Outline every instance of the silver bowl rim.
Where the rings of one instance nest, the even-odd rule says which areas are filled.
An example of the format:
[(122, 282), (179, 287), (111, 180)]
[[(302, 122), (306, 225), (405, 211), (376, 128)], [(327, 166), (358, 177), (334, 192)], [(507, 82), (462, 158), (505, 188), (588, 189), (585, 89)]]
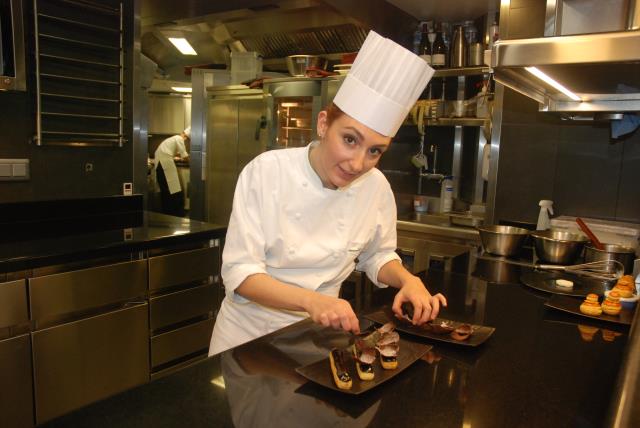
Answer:
[(603, 245), (608, 246), (616, 247), (616, 248), (624, 251), (606, 250), (600, 250), (596, 248), (592, 244), (588, 244), (584, 247), (587, 249), (599, 253), (622, 254), (631, 254), (635, 255), (636, 251), (635, 249), (623, 245), (615, 244), (611, 244), (603, 243)]
[[(576, 233), (572, 232), (562, 231), (545, 230), (543, 231), (535, 231), (531, 233), (531, 236), (536, 239), (546, 240), (554, 242), (567, 243), (580, 243), (584, 244), (590, 241), (588, 237), (580, 233)], [(556, 238), (549, 236), (545, 236), (544, 234), (549, 232), (557, 232), (562, 233), (573, 236), (581, 239), (564, 239)]]
[[(496, 225), (484, 225), (476, 228), (479, 232), (483, 232), (493, 234), (508, 236), (526, 236), (531, 233), (529, 230), (522, 228), (514, 226)], [(511, 228), (512, 232), (494, 230), (490, 229), (496, 227), (507, 227)]]

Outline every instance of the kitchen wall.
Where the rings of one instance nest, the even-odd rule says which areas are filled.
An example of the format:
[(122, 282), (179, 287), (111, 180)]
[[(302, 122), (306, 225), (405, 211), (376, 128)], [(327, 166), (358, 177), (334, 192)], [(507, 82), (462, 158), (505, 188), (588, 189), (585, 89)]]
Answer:
[[(33, 2), (23, 2), (25, 9), (24, 24), (25, 22), (27, 85), (27, 92), (0, 92), (0, 158), (11, 158), (30, 159), (30, 176), (29, 181), (12, 182), (0, 181), (0, 203), (60, 199), (70, 199), (107, 196), (121, 194), (123, 182), (132, 182), (134, 171), (134, 135), (132, 122), (133, 112), (133, 56), (134, 0), (125, 1), (125, 83), (125, 117), (129, 118), (125, 122), (127, 143), (122, 147), (98, 148), (37, 146), (31, 142), (36, 130), (35, 62), (33, 32)], [(89, 163), (92, 170), (87, 172)]]
[[(617, 141), (610, 138), (610, 126), (608, 122), (591, 122), (583, 123), (563, 121), (556, 115), (548, 113), (539, 113), (537, 103), (505, 87), (495, 208), (495, 222), (512, 221), (536, 223), (539, 210), (538, 203), (540, 199), (550, 199), (554, 201), (555, 214), (599, 218), (640, 223), (640, 192), (636, 189), (640, 179), (640, 130)], [(514, 39), (543, 36), (544, 27), (544, 0), (512, 0), (508, 9), (501, 9), (502, 14), (508, 13), (507, 26), (503, 26), (504, 15), (501, 19), (500, 34), (502, 38)]]

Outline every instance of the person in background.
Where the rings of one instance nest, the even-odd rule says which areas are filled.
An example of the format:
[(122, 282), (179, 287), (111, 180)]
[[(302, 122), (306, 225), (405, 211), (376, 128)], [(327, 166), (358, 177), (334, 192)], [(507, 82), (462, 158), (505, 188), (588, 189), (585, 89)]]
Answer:
[(393, 192), (384, 175), (375, 167), (434, 72), (425, 61), (396, 43), (370, 31), (353, 65), (330, 106), (317, 116), (318, 139), (305, 147), (270, 151), (259, 155), (246, 166), (238, 178), (223, 254), (222, 275), (226, 294), (215, 324), (209, 351), (213, 355), (274, 331), (308, 317), (318, 324), (355, 333), (359, 332), (359, 322), (349, 302), (338, 297), (341, 284), (355, 268), (366, 273), (373, 283), (381, 287), (391, 286), (398, 289), (392, 307), (397, 316), (401, 316), (401, 304), (410, 301), (414, 308), (413, 324), (422, 324), (436, 317), (446, 299), (441, 294), (431, 295), (421, 280), (403, 267), (397, 254), (396, 218), (397, 212)]
[(185, 143), (190, 140), (191, 131), (189, 126), (181, 134), (170, 137), (164, 140), (158, 147), (154, 154), (156, 173), (156, 177), (161, 193), (161, 212), (171, 215), (178, 216), (184, 216), (184, 193), (179, 180), (177, 168), (175, 164), (175, 160), (186, 160), (189, 155), (185, 147)]

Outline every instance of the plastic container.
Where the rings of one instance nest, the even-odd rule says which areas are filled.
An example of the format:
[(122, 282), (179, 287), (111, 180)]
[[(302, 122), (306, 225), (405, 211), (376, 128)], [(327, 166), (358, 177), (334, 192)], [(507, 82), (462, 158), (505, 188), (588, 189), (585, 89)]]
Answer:
[(442, 213), (451, 212), (453, 208), (453, 204), (454, 184), (452, 176), (448, 176), (443, 179), (441, 184), (440, 205), (440, 212)]
[(552, 206), (554, 201), (548, 200), (542, 200), (539, 202), (540, 210), (537, 223), (536, 230), (548, 230), (550, 227), (550, 220), (549, 215), (553, 215), (553, 210)]
[[(640, 224), (587, 218), (582, 218), (589, 227), (601, 242), (605, 244), (614, 244), (631, 248), (638, 254), (640, 234)], [(580, 231), (574, 217), (568, 216), (560, 216), (551, 220), (550, 224), (553, 229), (575, 232)]]

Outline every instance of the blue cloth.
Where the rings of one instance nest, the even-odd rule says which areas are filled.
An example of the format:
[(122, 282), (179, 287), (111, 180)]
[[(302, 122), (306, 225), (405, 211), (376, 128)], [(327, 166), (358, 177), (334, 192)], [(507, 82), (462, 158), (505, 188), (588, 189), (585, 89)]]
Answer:
[(622, 119), (618, 120), (611, 120), (611, 137), (614, 139), (620, 138), (619, 137), (630, 133), (636, 130), (640, 125), (640, 117), (635, 114), (624, 114)]

